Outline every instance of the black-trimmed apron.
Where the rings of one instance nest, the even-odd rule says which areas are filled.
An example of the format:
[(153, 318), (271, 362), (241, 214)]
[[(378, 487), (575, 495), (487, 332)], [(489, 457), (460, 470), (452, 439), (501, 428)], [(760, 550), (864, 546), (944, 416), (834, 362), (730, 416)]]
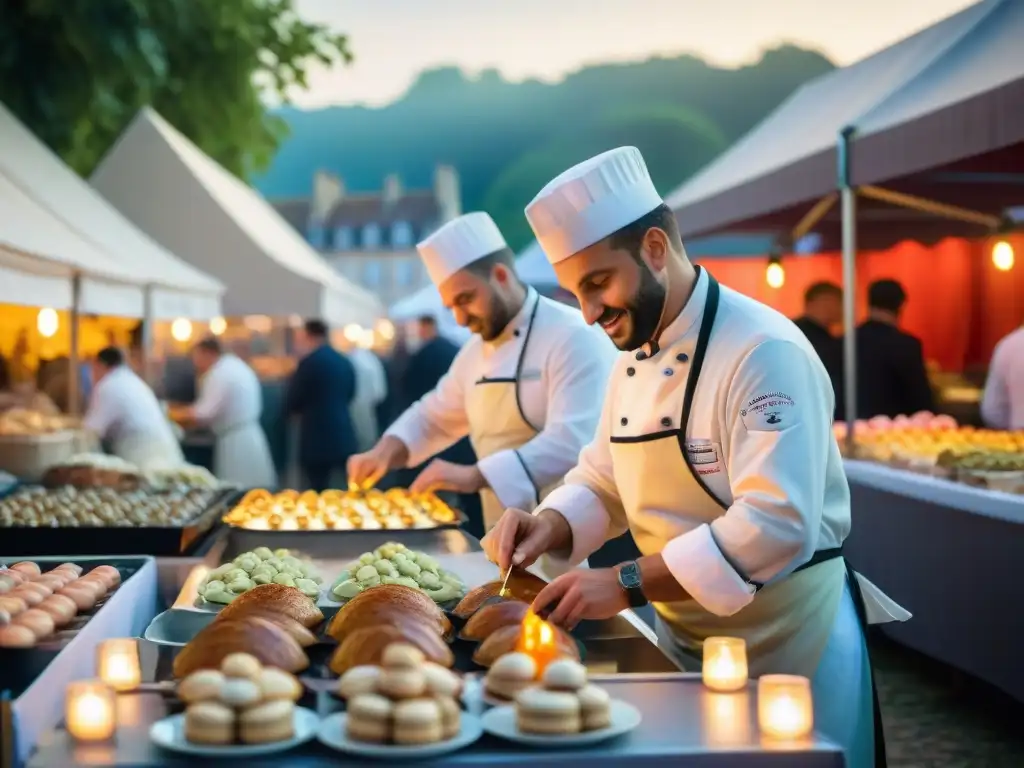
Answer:
[[(765, 585), (750, 582), (759, 591), (754, 601), (731, 617), (715, 616), (693, 601), (654, 605), (672, 646), (665, 649), (678, 659), (699, 658), (702, 640), (711, 635), (741, 636), (747, 641), (751, 676), (772, 673), (801, 674), (813, 679), (832, 636), (832, 631), (848, 586), (860, 628), (856, 646), (859, 653), (867, 620), (860, 582), (843, 557), (841, 548), (816, 551), (813, 558), (786, 577)], [(723, 515), (728, 507), (710, 488), (702, 475), (713, 462), (720, 471), (728, 471), (719, 447), (708, 441), (689, 441), (686, 434), (694, 395), (718, 309), (720, 291), (718, 282), (708, 273), (707, 297), (687, 379), (679, 428), (642, 436), (611, 438), (611, 451), (617, 488), (639, 549), (646, 555), (660, 552), (667, 541)], [(873, 677), (866, 674), (856, 693), (867, 694), (862, 688), (870, 683), (874, 714), (875, 766), (886, 766), (884, 738)], [(846, 706), (856, 710), (852, 695)], [(701, 460), (710, 451), (707, 465)]]

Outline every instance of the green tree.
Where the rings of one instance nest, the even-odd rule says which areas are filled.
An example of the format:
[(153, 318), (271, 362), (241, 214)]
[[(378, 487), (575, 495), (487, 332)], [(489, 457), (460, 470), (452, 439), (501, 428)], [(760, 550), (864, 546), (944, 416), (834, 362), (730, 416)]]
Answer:
[(4, 0), (0, 20), (0, 100), (80, 174), (88, 175), (140, 108), (150, 105), (228, 170), (244, 178), (266, 167), (288, 128), (282, 119), (267, 113), (261, 97), (285, 99), (293, 89), (305, 87), (309, 66), (351, 60), (346, 38), (321, 25), (303, 21), (294, 13), (292, 0)]

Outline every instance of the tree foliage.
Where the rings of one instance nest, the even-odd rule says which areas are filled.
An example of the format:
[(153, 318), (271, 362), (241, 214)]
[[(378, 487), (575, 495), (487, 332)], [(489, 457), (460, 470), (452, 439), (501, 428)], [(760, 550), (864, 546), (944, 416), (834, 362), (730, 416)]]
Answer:
[(317, 61), (326, 64), (351, 59), (345, 37), (296, 17), (291, 0), (4, 0), (0, 18), (0, 100), (80, 174), (88, 175), (140, 108), (150, 105), (223, 166), (242, 177), (267, 166), (287, 128), (281, 118), (268, 114), (261, 98), (271, 94), (284, 99), (292, 88), (304, 88), (309, 66)]

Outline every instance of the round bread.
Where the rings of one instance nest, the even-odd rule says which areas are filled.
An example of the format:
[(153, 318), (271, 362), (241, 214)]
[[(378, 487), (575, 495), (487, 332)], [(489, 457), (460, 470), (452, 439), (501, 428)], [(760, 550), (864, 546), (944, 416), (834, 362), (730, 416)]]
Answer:
[(0, 595), (3, 595), (14, 589), (19, 583), (12, 578), (9, 578), (6, 574), (6, 572), (0, 572)]
[(248, 744), (269, 743), (287, 740), (295, 737), (294, 722), (295, 704), (290, 700), (280, 699), (266, 702), (251, 708), (242, 713), (239, 719), (239, 733), (241, 741)]
[(378, 691), (382, 694), (396, 700), (419, 698), (427, 692), (427, 685), (426, 678), (423, 672), (415, 668), (383, 668), (378, 683)]
[(48, 589), (51, 593), (66, 586), (74, 577), (69, 574), (58, 574), (54, 575), (48, 574), (43, 574), (29, 583), (42, 585)]
[(433, 600), (422, 591), (401, 585), (381, 585), (364, 590), (339, 610), (328, 626), (327, 633), (340, 643), (344, 642), (348, 635), (359, 629), (413, 622), (435, 629), (439, 636), (448, 636), (452, 631), (451, 623)]
[(262, 697), (260, 686), (251, 680), (239, 678), (227, 678), (221, 688), (220, 695), (220, 701), (225, 704), (237, 708), (243, 708), (251, 706), (260, 701)]
[(56, 627), (53, 617), (48, 612), (35, 608), (31, 608), (12, 618), (12, 624), (24, 626), (30, 629), (34, 634), (37, 639), (41, 639), (53, 633)]
[(503, 601), (484, 606), (475, 612), (466, 623), (459, 635), (462, 639), (480, 642), (499, 629), (509, 626), (519, 626), (530, 609), (529, 603), (512, 600)]
[(382, 669), (374, 665), (362, 665), (351, 668), (343, 674), (339, 680), (338, 689), (338, 695), (342, 698), (348, 700), (365, 693), (376, 693)]
[(272, 583), (254, 587), (235, 598), (218, 613), (217, 620), (230, 620), (242, 618), (250, 614), (277, 613), (297, 621), (305, 627), (311, 629), (319, 625), (324, 619), (323, 614), (314, 601), (296, 588)]
[(285, 700), (294, 702), (301, 698), (303, 691), (302, 684), (292, 675), (276, 668), (264, 668), (257, 681), (263, 700), (268, 701)]
[(427, 694), (437, 696), (445, 696), (453, 699), (458, 698), (462, 690), (463, 684), (461, 677), (451, 670), (430, 662), (426, 662), (419, 668), (426, 680)]
[(36, 635), (29, 627), (15, 624), (12, 624), (8, 626), (0, 628), (0, 647), (9, 648), (30, 648), (34, 646), (36, 641)]
[(401, 642), (389, 644), (384, 650), (381, 659), (382, 666), (389, 668), (412, 668), (421, 666), (425, 661), (424, 653), (412, 644)]
[(610, 711), (611, 697), (605, 689), (592, 684), (588, 684), (576, 693), (580, 704), (582, 723), (582, 730), (588, 731), (606, 728), (611, 725), (611, 716)]
[(587, 671), (583, 665), (571, 659), (555, 659), (545, 668), (542, 678), (543, 685), (550, 690), (557, 690), (573, 692), (580, 690), (587, 684)]
[(27, 609), (28, 605), (25, 601), (18, 597), (8, 594), (0, 597), (0, 609), (4, 610), (13, 617), (15, 615)]
[(259, 660), (251, 654), (239, 652), (228, 654), (221, 663), (220, 670), (227, 678), (239, 678), (254, 681), (258, 680), (263, 668)]
[(447, 740), (454, 738), (461, 731), (461, 709), (457, 702), (452, 698), (448, 696), (435, 696), (434, 699), (441, 713), (442, 725), (442, 739)]
[(64, 589), (71, 588), (86, 590), (98, 601), (101, 597), (105, 595), (107, 588), (104, 582), (96, 578), (90, 578), (87, 576), (79, 578), (67, 585)]
[(117, 568), (109, 565), (99, 565), (90, 572), (90, 575), (95, 574), (103, 579), (108, 588), (113, 588), (121, 582), (121, 575)]
[(37, 563), (29, 561), (21, 561), (10, 566), (10, 570), (21, 572), (29, 576), (37, 576), (41, 574), (41, 569)]
[(432, 699), (412, 699), (396, 703), (394, 711), (394, 722), (393, 739), (396, 744), (413, 745), (436, 743), (443, 739), (442, 715), (439, 705)]
[(66, 571), (71, 573), (76, 577), (80, 575), (83, 570), (82, 566), (69, 562), (60, 565), (53, 569), (54, 572), (61, 571)]
[(549, 691), (540, 687), (530, 687), (517, 694), (515, 701), (517, 728), (524, 733), (555, 735), (578, 733), (582, 728), (579, 699), (574, 694), (557, 691)]
[(177, 695), (185, 703), (192, 704), (204, 701), (219, 701), (222, 689), (226, 681), (225, 677), (219, 670), (200, 670), (188, 676), (177, 685)]
[(38, 609), (49, 613), (53, 619), (56, 626), (60, 627), (65, 625), (73, 619), (77, 612), (77, 608), (73, 600), (68, 597), (63, 595), (56, 594), (48, 597), (41, 603), (39, 604)]
[(21, 600), (29, 607), (33, 607), (41, 603), (48, 594), (41, 594), (38, 591), (29, 589), (26, 584), (22, 584), (7, 594), (8, 598), (16, 598)]
[(185, 736), (186, 740), (193, 743), (218, 745), (232, 743), (234, 739), (235, 714), (231, 709), (219, 703), (211, 701), (205, 701), (188, 706), (185, 713)]
[(349, 738), (355, 741), (382, 743), (389, 739), (391, 732), (391, 720), (393, 709), (391, 701), (384, 697), (373, 693), (365, 693), (356, 696), (348, 701), (346, 721), (346, 733)]
[(92, 608), (97, 601), (93, 591), (86, 587), (76, 586), (77, 580), (57, 591), (57, 594), (68, 597), (75, 603), (76, 607), (79, 612), (86, 611)]

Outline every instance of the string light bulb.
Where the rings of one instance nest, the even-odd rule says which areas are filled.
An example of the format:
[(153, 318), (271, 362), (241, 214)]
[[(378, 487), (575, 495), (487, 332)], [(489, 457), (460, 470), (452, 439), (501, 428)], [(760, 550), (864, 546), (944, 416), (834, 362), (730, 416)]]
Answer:
[(1015, 261), (1015, 255), (1013, 247), (1007, 240), (1000, 240), (993, 245), (991, 256), (993, 265), (997, 270), (1005, 272), (1010, 270), (1014, 267)]
[(213, 317), (209, 323), (209, 329), (212, 334), (216, 336), (222, 335), (227, 330), (227, 323), (225, 317)]
[(170, 329), (171, 335), (174, 340), (182, 343), (186, 342), (191, 338), (193, 330), (191, 322), (185, 318), (178, 318), (172, 322)]
[(776, 289), (781, 288), (785, 282), (785, 270), (779, 257), (773, 255), (769, 260), (766, 270), (766, 281), (769, 287)]
[(51, 338), (56, 334), (59, 327), (59, 318), (56, 310), (49, 308), (44, 308), (39, 310), (37, 317), (37, 329), (39, 334), (45, 338)]

